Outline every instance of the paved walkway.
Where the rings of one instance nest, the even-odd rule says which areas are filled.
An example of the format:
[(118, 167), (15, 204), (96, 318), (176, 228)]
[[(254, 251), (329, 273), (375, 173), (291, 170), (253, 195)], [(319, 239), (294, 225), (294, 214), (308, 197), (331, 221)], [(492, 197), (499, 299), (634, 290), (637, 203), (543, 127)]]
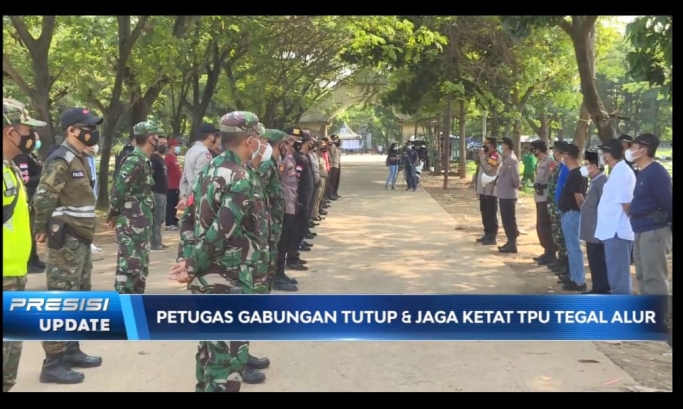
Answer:
[[(383, 187), (386, 171), (382, 156), (351, 156), (343, 158), (341, 200), (335, 202), (328, 217), (319, 228), (313, 251), (307, 254), (311, 271), (291, 274), (299, 279), (301, 291), (309, 293), (438, 293), (503, 294), (524, 293), (524, 285), (500, 260), (472, 243), (469, 236), (453, 230), (449, 215), (425, 192), (386, 191)], [(268, 380), (262, 385), (244, 385), (243, 391), (610, 391), (620, 391), (636, 382), (588, 342), (255, 342), (251, 350), (255, 355), (270, 357), (273, 366), (266, 370)], [(87, 380), (79, 385), (45, 385), (37, 382), (43, 354), (37, 342), (26, 342), (15, 391), (192, 391), (195, 383), (194, 368), (195, 342), (96, 342), (83, 344), (86, 352), (103, 356), (104, 366), (85, 370)], [(171, 253), (152, 254), (152, 268), (148, 289), (150, 293), (180, 293), (184, 288), (165, 279), (172, 257)], [(95, 263), (94, 289), (112, 289), (114, 247), (103, 238), (98, 244), (105, 248), (105, 259)], [(30, 275), (29, 289), (44, 290), (44, 275)], [(176, 244), (173, 233), (166, 233), (167, 244)]]

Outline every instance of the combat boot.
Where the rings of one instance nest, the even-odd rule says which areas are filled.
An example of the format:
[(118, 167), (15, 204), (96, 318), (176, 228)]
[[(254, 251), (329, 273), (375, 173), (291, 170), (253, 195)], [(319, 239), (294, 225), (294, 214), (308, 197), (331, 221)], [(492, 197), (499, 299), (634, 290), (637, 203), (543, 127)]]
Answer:
[(75, 384), (83, 382), (85, 377), (83, 373), (74, 371), (70, 367), (66, 362), (64, 353), (57, 354), (47, 354), (43, 364), (39, 379), (41, 383), (71, 384)]
[(294, 262), (289, 262), (286, 264), (286, 268), (291, 270), (302, 271), (307, 271), (308, 269), (309, 268), (301, 264), (297, 261), (292, 261)]
[(495, 236), (490, 236), (480, 242), (483, 245), (495, 245), (497, 244), (497, 240)]
[(249, 368), (256, 369), (260, 370), (268, 368), (270, 366), (270, 362), (268, 358), (259, 358), (249, 354), (248, 358), (247, 365)]
[(315, 236), (311, 233), (309, 233), (305, 235), (305, 238), (311, 240), (315, 238), (317, 236)]
[(512, 239), (514, 240), (509, 240), (502, 246), (497, 248), (500, 253), (516, 254), (518, 251), (516, 243), (516, 240)]
[(72, 367), (83, 368), (89, 368), (98, 367), (102, 365), (102, 358), (95, 356), (90, 356), (86, 354), (80, 350), (80, 345), (78, 341), (67, 342), (67, 348), (64, 355), (66, 363)]
[(277, 277), (273, 279), (272, 288), (274, 290), (281, 291), (294, 292), (298, 291), (298, 287), (293, 283), (285, 277)]
[(249, 384), (257, 384), (265, 381), (266, 377), (264, 373), (258, 370), (248, 367), (242, 371), (242, 382)]
[(476, 241), (477, 243), (481, 243), (489, 238), (489, 236), (485, 234), (481, 237), (477, 238)]

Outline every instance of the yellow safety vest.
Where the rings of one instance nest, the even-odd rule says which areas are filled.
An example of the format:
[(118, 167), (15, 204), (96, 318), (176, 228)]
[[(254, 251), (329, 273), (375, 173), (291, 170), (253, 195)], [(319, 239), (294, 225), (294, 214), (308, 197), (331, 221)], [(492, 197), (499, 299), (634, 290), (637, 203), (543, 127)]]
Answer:
[(3, 160), (3, 276), (22, 276), (27, 274), (27, 267), (32, 248), (31, 231), (27, 194), (20, 175), (13, 165)]

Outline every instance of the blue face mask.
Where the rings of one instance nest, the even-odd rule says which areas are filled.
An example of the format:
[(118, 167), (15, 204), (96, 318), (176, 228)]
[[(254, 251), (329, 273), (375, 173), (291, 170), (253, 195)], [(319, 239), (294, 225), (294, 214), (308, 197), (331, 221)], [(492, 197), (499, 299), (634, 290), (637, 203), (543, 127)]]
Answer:
[(498, 145), (497, 148), (498, 153), (502, 155), (503, 154), (503, 150), (502, 145)]
[(174, 149), (174, 153), (176, 154), (180, 154), (181, 150), (179, 146), (175, 146)]
[(36, 140), (34, 147), (34, 150), (38, 151), (42, 145), (41, 144), (41, 140)]

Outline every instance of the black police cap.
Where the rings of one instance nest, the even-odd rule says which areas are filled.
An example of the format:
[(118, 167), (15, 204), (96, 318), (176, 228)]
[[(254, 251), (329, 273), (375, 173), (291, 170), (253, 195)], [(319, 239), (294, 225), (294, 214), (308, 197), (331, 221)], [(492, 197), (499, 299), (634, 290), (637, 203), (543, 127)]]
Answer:
[(78, 124), (94, 126), (102, 123), (104, 119), (100, 117), (93, 115), (87, 108), (77, 107), (68, 110), (63, 113), (60, 121), (62, 129), (64, 130), (71, 126)]

